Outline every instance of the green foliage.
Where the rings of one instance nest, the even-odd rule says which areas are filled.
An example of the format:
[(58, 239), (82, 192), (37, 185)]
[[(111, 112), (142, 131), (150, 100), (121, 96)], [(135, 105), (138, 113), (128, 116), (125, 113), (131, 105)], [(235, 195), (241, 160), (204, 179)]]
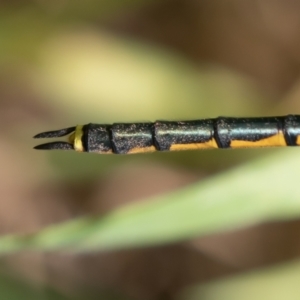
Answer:
[(270, 157), (251, 162), (242, 166), (175, 192), (157, 197), (146, 202), (128, 205), (105, 216), (94, 217), (86, 217), (58, 225), (48, 227), (35, 234), (28, 236), (13, 235), (0, 238), (0, 252), (4, 254), (23, 249), (46, 250), (85, 251), (84, 252), (162, 244), (181, 240), (197, 236), (201, 236), (263, 222), (278, 220), (286, 220), (298, 217), (300, 213), (300, 201), (298, 195), (295, 191), (300, 177), (299, 156), (296, 149), (286, 149)]
[(254, 271), (249, 273), (215, 281), (215, 282), (196, 287), (186, 289), (177, 299), (180, 300), (194, 300), (198, 299), (213, 300), (217, 300), (221, 299), (228, 300), (242, 300), (262, 299), (283, 300), (281, 299), (295, 300), (299, 299), (300, 289), (299, 283), (300, 277), (300, 260), (262, 270)]

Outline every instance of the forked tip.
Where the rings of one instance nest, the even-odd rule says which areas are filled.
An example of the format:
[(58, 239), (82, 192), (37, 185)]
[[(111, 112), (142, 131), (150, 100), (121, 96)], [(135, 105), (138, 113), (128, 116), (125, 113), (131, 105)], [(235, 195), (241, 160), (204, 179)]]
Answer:
[(74, 150), (73, 141), (73, 139), (71, 138), (74, 134), (76, 127), (70, 127), (68, 128), (52, 131), (43, 132), (36, 135), (32, 138), (38, 139), (43, 138), (56, 138), (65, 136), (71, 134), (71, 136), (66, 140), (68, 141), (58, 141), (41, 144), (34, 147), (34, 149), (41, 150)]

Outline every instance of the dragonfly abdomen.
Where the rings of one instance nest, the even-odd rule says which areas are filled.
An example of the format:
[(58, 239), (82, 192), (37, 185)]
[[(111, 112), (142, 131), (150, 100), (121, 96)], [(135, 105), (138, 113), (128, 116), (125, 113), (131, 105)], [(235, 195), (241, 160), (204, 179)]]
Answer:
[[(81, 152), (127, 154), (160, 151), (172, 151), (196, 149), (200, 149), (219, 148), (223, 149), (230, 148), (248, 148), (282, 146), (296, 146), (300, 145), (300, 116), (296, 115), (287, 115), (289, 116), (277, 117), (241, 118), (220, 117), (213, 119), (206, 119), (190, 121), (157, 121), (153, 123), (116, 123), (111, 125), (103, 124), (89, 124), (81, 126), (77, 126), (74, 133), (70, 137), (69, 142), (73, 147), (74, 150)], [(53, 148), (58, 149), (60, 145), (66, 144), (66, 142), (55, 142), (57, 143), (43, 144), (49, 146), (37, 146), (41, 149), (51, 149)], [(47, 137), (47, 133), (43, 133), (35, 137)], [(55, 132), (49, 132), (52, 138)], [(61, 137), (62, 130), (58, 131)], [(68, 149), (65, 145), (63, 149)]]

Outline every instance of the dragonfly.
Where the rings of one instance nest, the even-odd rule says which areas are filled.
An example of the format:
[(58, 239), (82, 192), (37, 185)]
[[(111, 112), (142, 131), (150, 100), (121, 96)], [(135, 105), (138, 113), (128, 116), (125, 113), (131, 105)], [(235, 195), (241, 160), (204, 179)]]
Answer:
[(247, 148), (286, 146), (300, 146), (300, 115), (286, 115), (288, 116), (266, 117), (236, 118), (232, 117), (222, 117), (207, 119), (180, 121), (163, 121), (135, 123), (93, 124), (79, 125), (59, 130), (43, 132), (33, 136), (37, 139), (44, 138), (55, 138), (66, 137), (65, 141), (56, 141), (42, 144), (34, 147), (35, 149), (46, 150), (74, 150), (80, 152), (85, 152), (103, 154), (127, 154), (142, 153), (160, 151), (176, 151), (198, 149), (224, 149)]

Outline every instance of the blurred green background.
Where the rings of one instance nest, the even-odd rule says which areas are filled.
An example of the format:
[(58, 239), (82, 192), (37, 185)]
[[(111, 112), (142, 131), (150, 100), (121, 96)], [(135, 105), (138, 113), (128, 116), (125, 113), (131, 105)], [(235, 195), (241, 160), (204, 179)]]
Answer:
[(140, 0), (68, 1), (33, 0), (29, 1), (0, 1), (0, 152), (1, 156), (0, 189), (0, 255), (0, 299), (147, 299), (151, 300), (186, 299), (299, 299), (300, 252), (300, 199), (297, 188), (300, 176), (300, 149), (282, 149), (194, 151), (121, 156), (90, 155), (67, 152), (35, 151), (31, 148), (38, 143), (31, 137), (40, 132), (73, 126), (77, 124), (196, 119), (223, 116), (263, 116), (297, 114), (300, 110), (300, 50), (300, 3), (280, 0), (276, 1)]

